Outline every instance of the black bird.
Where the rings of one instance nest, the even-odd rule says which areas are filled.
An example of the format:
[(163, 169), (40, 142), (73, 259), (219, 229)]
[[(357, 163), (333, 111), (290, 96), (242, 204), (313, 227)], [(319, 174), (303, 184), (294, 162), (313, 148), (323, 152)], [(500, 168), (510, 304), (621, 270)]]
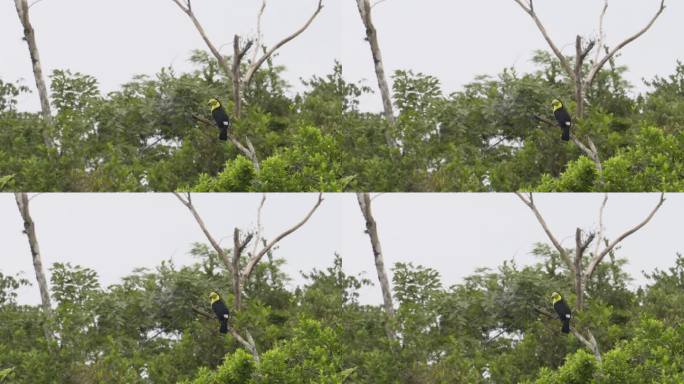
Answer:
[(225, 110), (220, 102), (217, 98), (211, 98), (208, 103), (211, 108), (212, 117), (213, 117), (220, 131), (219, 138), (220, 140), (225, 141), (227, 140), (227, 133), (230, 126), (230, 120)]
[(228, 332), (228, 327), (229, 311), (227, 307), (217, 292), (211, 292), (210, 295), (211, 306), (218, 319), (220, 323), (220, 333), (224, 334)]
[(570, 139), (570, 130), (572, 123), (571, 116), (565, 108), (560, 100), (554, 99), (552, 102), (554, 116), (563, 132), (562, 135), (562, 140), (567, 141)]
[(562, 327), (562, 333), (570, 333), (570, 327), (571, 311), (569, 307), (565, 301), (558, 292), (553, 292), (551, 297), (552, 299), (554, 309), (558, 315), (563, 324)]

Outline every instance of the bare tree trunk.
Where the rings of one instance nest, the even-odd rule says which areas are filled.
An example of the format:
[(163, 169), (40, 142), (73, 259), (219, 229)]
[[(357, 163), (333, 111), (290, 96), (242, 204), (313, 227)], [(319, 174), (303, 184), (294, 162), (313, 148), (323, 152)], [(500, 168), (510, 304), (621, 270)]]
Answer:
[(575, 270), (574, 277), (575, 281), (576, 303), (576, 309), (580, 311), (583, 307), (583, 300), (582, 271), (582, 261), (583, 251), (581, 247), (581, 229), (577, 227), (576, 234), (576, 252), (574, 264)]
[(44, 77), (38, 48), (35, 37), (35, 32), (30, 22), (29, 15), (29, 7), (26, 0), (14, 0), (17, 13), (20, 21), (23, 27), (24, 35), (24, 39), (27, 43), (32, 63), (33, 71), (36, 85), (40, 99), (42, 116), (47, 126), (43, 130), (43, 136), (44, 144), (51, 149), (53, 145), (48, 128), (52, 125), (52, 116), (46, 83)]
[(234, 244), (232, 264), (233, 284), (233, 289), (235, 304), (235, 309), (238, 310), (241, 308), (240, 269), (241, 247), (239, 238), (240, 232), (238, 228), (235, 228), (233, 236)]
[[(30, 214), (28, 197), (26, 193), (15, 193), (15, 199), (24, 223), (24, 232), (27, 236), (29, 243), (31, 253), (35, 272), (40, 292), (42, 305), (45, 316), (49, 319), (51, 314), (51, 306), (49, 288), (42, 263), (39, 245), (35, 229), (35, 225)], [(47, 324), (44, 327), (45, 336), (48, 341), (52, 339), (51, 333)]]
[(241, 111), (241, 100), (240, 85), (241, 81), (240, 66), (240, 37), (235, 34), (233, 44), (234, 51), (232, 69), (232, 93), (234, 104), (234, 115), (237, 119)]
[(366, 30), (366, 39), (370, 46), (379, 89), (381, 94), (384, 112), (385, 117), (389, 126), (385, 131), (385, 138), (388, 146), (397, 146), (392, 138), (390, 129), (395, 125), (395, 119), (392, 104), (392, 98), (386, 78), (385, 71), (376, 29), (372, 21), (371, 10), (372, 7), (369, 0), (356, 0), (360, 16)]
[(382, 292), (385, 311), (388, 317), (388, 321), (385, 326), (387, 334), (390, 339), (396, 339), (396, 335), (390, 324), (396, 314), (393, 306), (391, 288), (385, 267), (381, 245), (377, 230), (377, 224), (372, 214), (370, 197), (368, 193), (357, 193), (357, 197), (358, 203), (365, 220), (366, 232), (369, 236), (374, 256), (375, 266)]

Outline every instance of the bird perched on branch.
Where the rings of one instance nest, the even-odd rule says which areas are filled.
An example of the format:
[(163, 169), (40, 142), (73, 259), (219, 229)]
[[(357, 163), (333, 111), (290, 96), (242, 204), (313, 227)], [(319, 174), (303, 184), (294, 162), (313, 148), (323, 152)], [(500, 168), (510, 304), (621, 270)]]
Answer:
[(571, 116), (565, 108), (560, 100), (554, 99), (552, 102), (554, 116), (562, 130), (562, 140), (567, 141), (570, 139), (570, 130), (572, 123)]
[(571, 311), (569, 307), (565, 301), (559, 293), (553, 292), (551, 297), (554, 309), (558, 315), (563, 324), (562, 327), (562, 333), (570, 333), (570, 327)]
[(224, 334), (228, 332), (228, 327), (229, 311), (226, 305), (217, 292), (211, 292), (210, 295), (211, 306), (218, 319), (220, 323), (220, 333)]
[(220, 132), (219, 137), (220, 140), (225, 141), (227, 140), (227, 136), (228, 130), (230, 126), (230, 121), (229, 117), (226, 112), (221, 103), (217, 98), (211, 98), (208, 103), (211, 109), (212, 116), (214, 119)]

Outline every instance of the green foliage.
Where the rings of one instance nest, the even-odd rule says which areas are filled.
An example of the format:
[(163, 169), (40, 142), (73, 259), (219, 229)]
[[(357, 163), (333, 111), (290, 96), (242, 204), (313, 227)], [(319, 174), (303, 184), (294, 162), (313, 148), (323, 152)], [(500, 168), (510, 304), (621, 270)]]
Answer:
[[(611, 254), (601, 263), (587, 284), (588, 307), (574, 316), (573, 325), (580, 329), (592, 329), (602, 352), (601, 363), (572, 335), (561, 334), (559, 320), (541, 313), (552, 311), (548, 292), (561, 291), (573, 306), (573, 278), (555, 250), (546, 245), (536, 245), (533, 250), (540, 262), (523, 267), (507, 261), (495, 269), (479, 269), (455, 286), (444, 287), (436, 269), (398, 262), (392, 270), (396, 316), (389, 320), (381, 305), (360, 303), (360, 292), (373, 284), (368, 278), (346, 274), (341, 256), (336, 256), (331, 266), (302, 273), (306, 283), (293, 289), (281, 268), (284, 261), (269, 253), (258, 265), (244, 288), (244, 308), (232, 312), (231, 326), (242, 334), (249, 330), (258, 348), (258, 360), (230, 335), (220, 335), (215, 318), (197, 314), (211, 311), (206, 292), (219, 290), (228, 305), (232, 305), (232, 278), (213, 249), (204, 244), (193, 244), (190, 253), (197, 261), (183, 268), (166, 261), (155, 268), (137, 270), (110, 287), (102, 287), (93, 269), (58, 263), (51, 266), (52, 314), (47, 318), (39, 305), (18, 305), (15, 292), (28, 282), (20, 276), (0, 275), (0, 325), (0, 351), (0, 381), (47, 384), (55, 382), (102, 383), (367, 383), (390, 384), (430, 383), (681, 383), (684, 370), (684, 329), (681, 310), (684, 299), (684, 259), (679, 255), (671, 268), (647, 274), (650, 284), (634, 292), (623, 269), (625, 260)], [(46, 342), (44, 328), (51, 328), (55, 340)], [(388, 327), (398, 332), (398, 341), (387, 338)]]
[[(48, 127), (39, 114), (17, 111), (17, 99), (29, 91), (27, 87), (0, 80), (0, 175), (14, 175), (10, 184), (0, 180), (0, 189), (47, 191), (297, 191), (325, 190), (426, 191), (509, 191), (527, 189), (550, 191), (609, 191), (682, 190), (683, 169), (684, 65), (678, 62), (673, 75), (646, 81), (650, 91), (632, 98), (631, 85), (624, 80), (625, 67), (611, 66), (600, 72), (586, 94), (589, 102), (586, 117), (575, 122), (574, 134), (581, 139), (592, 137), (603, 163), (603, 172), (597, 172), (574, 143), (561, 142), (559, 128), (544, 121), (553, 121), (549, 100), (559, 97), (574, 112), (572, 85), (555, 58), (543, 52), (533, 53), (534, 71), (522, 74), (508, 67), (498, 74), (479, 76), (452, 94), (445, 95), (438, 78), (402, 69), (393, 74), (393, 96), (397, 114), (396, 125), (389, 127), (382, 113), (361, 113), (360, 101), (372, 91), (366, 84), (346, 81), (341, 63), (335, 63), (330, 74), (303, 79), (304, 90), (293, 96), (282, 76), (283, 68), (269, 60), (244, 91), (245, 103), (241, 119), (233, 119), (232, 134), (243, 143), (246, 136), (253, 144), (262, 168), (258, 172), (231, 142), (219, 142), (216, 128), (196, 120), (195, 115), (211, 120), (205, 102), (211, 97), (219, 97), (230, 112), (233, 103), (226, 97), (232, 80), (223, 76), (216, 61), (205, 52), (197, 51), (189, 58), (195, 69), (181, 75), (166, 67), (154, 76), (137, 76), (114, 92), (102, 95), (96, 77), (59, 69), (50, 74), (54, 123)], [(55, 148), (47, 149), (46, 138)]]
[(634, 384), (641, 383), (680, 383), (684, 378), (684, 337), (684, 329), (681, 325), (673, 327), (666, 327), (661, 321), (653, 319), (644, 319), (637, 326), (631, 339), (622, 341), (618, 346), (604, 354), (601, 362), (597, 362), (593, 356), (583, 350), (578, 351), (569, 357), (564, 365), (556, 371), (542, 369), (536, 384), (593, 383), (601, 384), (616, 383)]
[(276, 383), (281, 384), (315, 383), (326, 384), (341, 384), (353, 373), (353, 369), (341, 369), (341, 344), (339, 338), (332, 329), (322, 327), (318, 321), (301, 319), (294, 329), (292, 338), (277, 345), (263, 354), (257, 363), (250, 355), (241, 349), (228, 356), (222, 365), (215, 371), (201, 369), (197, 379), (188, 383), (197, 384), (229, 384), (233, 383), (258, 384)]
[(343, 154), (339, 151), (333, 138), (329, 136), (325, 136), (317, 129), (313, 127), (304, 127), (295, 132), (289, 147), (278, 150), (276, 154), (263, 160), (258, 171), (250, 160), (240, 155), (234, 160), (229, 160), (220, 174), (213, 178), (205, 174), (201, 175), (197, 184), (193, 187), (193, 191), (204, 192), (215, 192), (224, 191), (239, 192), (264, 190), (282, 192), (313, 191), (342, 191), (352, 179), (343, 176), (339, 160)]

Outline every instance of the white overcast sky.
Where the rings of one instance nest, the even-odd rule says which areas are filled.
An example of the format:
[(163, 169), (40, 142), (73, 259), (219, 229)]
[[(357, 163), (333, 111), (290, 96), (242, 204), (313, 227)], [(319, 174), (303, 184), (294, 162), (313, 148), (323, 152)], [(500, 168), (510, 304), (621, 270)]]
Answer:
[[(90, 267), (99, 273), (103, 287), (115, 283), (138, 267), (154, 267), (164, 260), (172, 259), (178, 266), (194, 262), (188, 253), (192, 242), (207, 242), (189, 211), (170, 194), (40, 194), (30, 201), (45, 266), (59, 261)], [(388, 268), (398, 262), (411, 262), (435, 268), (441, 273), (445, 287), (457, 283), (480, 267), (496, 267), (506, 260), (514, 259), (521, 265), (537, 261), (530, 253), (535, 242), (547, 242), (544, 233), (531, 212), (514, 194), (381, 194), (372, 203)], [(291, 287), (303, 284), (299, 272), (331, 266), (335, 251), (343, 257), (345, 271), (354, 274), (364, 272), (373, 282), (377, 280), (370, 246), (355, 194), (326, 194), (322, 205), (306, 225), (282, 241), (276, 256), (286, 259), (285, 271), (293, 278)], [(670, 194), (662, 208), (647, 226), (624, 241), (619, 255), (629, 259), (626, 269), (635, 279), (634, 286), (647, 283), (641, 272), (673, 267), (677, 252), (684, 252), (684, 241), (681, 235), (681, 218), (684, 211), (684, 194)], [(535, 200), (552, 230), (566, 247), (573, 247), (575, 227), (596, 230), (598, 209), (603, 198), (600, 194), (537, 194)], [(193, 200), (211, 232), (228, 247), (232, 242), (230, 236), (234, 227), (253, 228), (261, 194), (196, 194)], [(31, 281), (35, 280), (27, 238), (22, 233), (23, 226), (12, 194), (0, 194), (0, 271), (6, 275), (22, 271)], [(605, 213), (607, 236), (614, 238), (643, 219), (659, 200), (657, 194), (611, 194)], [(266, 237), (271, 238), (301, 219), (316, 200), (315, 194), (269, 194), (263, 212), (263, 224)], [(20, 303), (39, 303), (38, 289), (35, 285), (20, 292)], [(381, 303), (378, 285), (361, 292), (364, 303)]]
[[(387, 70), (408, 69), (438, 76), (448, 94), (481, 74), (497, 74), (505, 67), (514, 66), (523, 72), (531, 69), (530, 59), (533, 50), (548, 48), (532, 21), (513, 0), (386, 0), (373, 9)], [(55, 69), (69, 69), (93, 75), (99, 79), (103, 92), (114, 90), (137, 74), (154, 74), (162, 67), (171, 65), (178, 71), (190, 70), (187, 59), (192, 49), (206, 49), (190, 21), (171, 0), (43, 0), (31, 9), (31, 16), (36, 29), (43, 62), (48, 73)], [(336, 58), (343, 64), (347, 80), (363, 80), (376, 89), (370, 53), (355, 3), (351, 0), (324, 0), (325, 8), (309, 30), (281, 50), (276, 62), (288, 66), (285, 75), (295, 92), (302, 89), (299, 79), (330, 73)], [(684, 60), (684, 46), (678, 43), (684, 34), (684, 1), (667, 0), (667, 10), (647, 34), (626, 48), (618, 63), (631, 67), (626, 77), (641, 90), (645, 89), (640, 79), (673, 73), (676, 60)], [(602, 0), (537, 0), (534, 5), (553, 38), (566, 54), (574, 53), (574, 35), (596, 36)], [(254, 36), (259, 0), (194, 0), (194, 9), (213, 41), (229, 55), (233, 35)], [(26, 85), (34, 86), (29, 57), (12, 1), (4, 1), (0, 6), (0, 76), (5, 81), (23, 80)], [(642, 28), (655, 12), (660, 0), (612, 0), (606, 19), (607, 42), (612, 46)], [(269, 0), (263, 23), (265, 42), (270, 46), (302, 25), (313, 10), (317, 0)], [(21, 109), (32, 110), (39, 108), (36, 94), (21, 99)], [(363, 98), (363, 109), (381, 110), (378, 95)]]

